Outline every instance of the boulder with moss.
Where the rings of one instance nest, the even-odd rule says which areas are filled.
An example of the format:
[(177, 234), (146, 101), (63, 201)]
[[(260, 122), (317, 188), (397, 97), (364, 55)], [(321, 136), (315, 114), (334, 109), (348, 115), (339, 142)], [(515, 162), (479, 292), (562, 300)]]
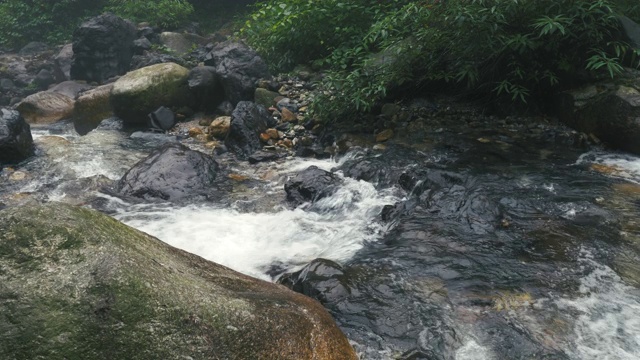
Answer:
[(111, 102), (115, 115), (123, 119), (125, 126), (145, 126), (147, 122), (147, 115), (161, 106), (176, 108), (189, 105), (191, 97), (188, 87), (189, 70), (174, 63), (162, 63), (131, 71), (120, 78), (114, 83), (111, 95)]
[(46, 205), (29, 204), (0, 211), (0, 358), (13, 359), (324, 359), (356, 359), (355, 353), (328, 313), (315, 301), (278, 285), (254, 279), (175, 248), (98, 212), (68, 205), (51, 203)]
[(74, 128), (80, 135), (84, 135), (97, 127), (105, 119), (113, 116), (113, 109), (110, 101), (113, 84), (102, 85), (81, 94), (76, 100), (73, 112), (73, 116)]

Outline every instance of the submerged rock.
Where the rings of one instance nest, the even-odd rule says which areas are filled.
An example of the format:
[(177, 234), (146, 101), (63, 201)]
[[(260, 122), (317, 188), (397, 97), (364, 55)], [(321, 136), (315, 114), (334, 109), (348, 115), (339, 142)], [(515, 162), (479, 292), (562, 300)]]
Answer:
[(73, 36), (73, 61), (70, 68), (70, 75), (71, 79), (102, 82), (114, 76), (124, 74), (129, 70), (133, 54), (133, 42), (136, 37), (136, 30), (133, 24), (110, 13), (106, 13), (88, 20), (75, 30)]
[(200, 195), (205, 197), (214, 184), (218, 171), (218, 165), (213, 158), (200, 152), (192, 150), (180, 144), (169, 143), (152, 152), (149, 156), (136, 164), (125, 174), (116, 186), (116, 190), (122, 194), (147, 199), (177, 200), (187, 197)]
[(320, 258), (314, 260), (296, 272), (282, 276), (277, 282), (295, 291), (316, 299), (322, 303), (334, 303), (338, 301), (342, 298), (349, 295), (350, 291), (346, 282), (346, 278), (342, 267), (338, 264), (330, 260)]
[(333, 194), (336, 190), (341, 181), (335, 174), (325, 171), (315, 166), (311, 166), (297, 174), (285, 183), (284, 188), (287, 195), (287, 200), (294, 205), (300, 205), (306, 202), (313, 202)]
[(111, 95), (111, 102), (115, 113), (118, 117), (122, 118), (127, 126), (145, 126), (147, 122), (147, 115), (161, 106), (174, 107), (180, 107), (188, 104), (190, 99), (187, 84), (189, 70), (179, 65), (172, 63), (165, 63), (150, 66), (129, 72), (114, 83)]
[(57, 203), (45, 205), (32, 204), (0, 210), (0, 274), (0, 329), (0, 358), (61, 358), (74, 359), (107, 357), (117, 359), (313, 359), (332, 360), (357, 358), (347, 340), (324, 309), (317, 302), (279, 286), (246, 276), (173, 247), (95, 211)]
[(30, 130), (30, 126), (24, 120), (17, 111), (4, 109), (0, 109), (0, 165), (3, 164), (17, 163), (33, 155), (34, 151), (33, 141)]

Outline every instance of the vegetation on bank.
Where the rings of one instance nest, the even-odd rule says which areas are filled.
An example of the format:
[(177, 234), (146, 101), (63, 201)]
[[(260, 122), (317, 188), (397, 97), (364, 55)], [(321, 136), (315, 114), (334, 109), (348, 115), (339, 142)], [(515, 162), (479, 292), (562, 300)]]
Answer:
[(241, 33), (277, 71), (285, 71), (300, 63), (307, 63), (329, 70), (312, 107), (316, 115), (325, 119), (335, 119), (346, 113), (368, 111), (391, 92), (407, 89), (450, 89), (487, 100), (506, 100), (524, 103), (541, 97), (553, 90), (601, 75), (614, 77), (622, 72), (624, 66), (638, 66), (640, 51), (632, 47), (622, 36), (619, 15), (625, 15), (636, 20), (640, 19), (639, 2), (628, 0), (444, 0), (413, 1), (403, 0), (381, 1), (351, 0), (270, 0), (257, 4)]

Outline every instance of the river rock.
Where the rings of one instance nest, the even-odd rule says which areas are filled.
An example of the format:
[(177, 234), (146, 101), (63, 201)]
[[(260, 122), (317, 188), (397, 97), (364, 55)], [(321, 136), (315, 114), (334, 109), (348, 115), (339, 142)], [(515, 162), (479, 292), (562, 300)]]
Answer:
[(74, 81), (64, 81), (49, 89), (48, 91), (59, 93), (67, 96), (72, 99), (76, 99), (79, 93), (86, 91), (93, 88), (92, 86), (87, 84)]
[(71, 65), (73, 61), (73, 44), (65, 44), (62, 48), (58, 54), (54, 58), (54, 67), (53, 72), (56, 82), (62, 82), (70, 80), (70, 73)]
[(264, 88), (256, 88), (254, 95), (254, 102), (258, 104), (262, 105), (266, 108), (273, 107), (274, 105), (274, 99), (280, 95), (278, 93)]
[(168, 245), (157, 239), (93, 210), (57, 203), (43, 205), (32, 204), (0, 210), (0, 307), (2, 332), (0, 358), (86, 359), (93, 358), (134, 359), (222, 359), (353, 360), (357, 358), (349, 343), (328, 313), (317, 302), (278, 285), (252, 278)]
[(18, 104), (17, 109), (29, 124), (49, 124), (67, 118), (71, 117), (74, 106), (74, 100), (67, 96), (56, 92), (43, 91), (30, 95)]
[(350, 292), (343, 269), (340, 265), (330, 260), (320, 258), (314, 260), (305, 266), (299, 271), (285, 275), (278, 279), (278, 283), (283, 285), (294, 291), (305, 295), (315, 299), (323, 303), (334, 303), (350, 294)]
[(155, 129), (166, 131), (170, 129), (174, 126), (176, 122), (176, 118), (174, 113), (169, 109), (163, 106), (153, 112), (148, 115), (149, 121), (149, 127)]
[(113, 84), (102, 85), (81, 94), (76, 101), (74, 107), (73, 116), (74, 128), (80, 135), (84, 135), (99, 126), (102, 121), (113, 116), (113, 111), (110, 100), (111, 92)]
[(278, 159), (282, 156), (280, 153), (273, 151), (266, 151), (260, 150), (255, 152), (250, 156), (249, 156), (248, 160), (250, 164), (254, 164), (262, 162), (274, 161)]
[(73, 32), (73, 49), (74, 56), (70, 71), (71, 79), (102, 82), (112, 77), (126, 73), (129, 69), (133, 54), (133, 42), (136, 37), (136, 28), (132, 23), (110, 13), (106, 13), (86, 21)]
[(232, 114), (229, 132), (225, 141), (225, 145), (241, 159), (247, 159), (254, 152), (261, 148), (260, 136), (269, 126), (271, 119), (268, 112), (263, 106), (247, 101), (240, 101)]
[(228, 133), (231, 125), (231, 117), (227, 116), (222, 116), (215, 119), (209, 126), (208, 133), (210, 138), (224, 139)]
[(308, 202), (313, 202), (331, 195), (337, 190), (338, 186), (342, 182), (339, 177), (332, 173), (321, 169), (315, 166), (311, 166), (291, 178), (285, 183), (284, 188), (287, 195), (287, 200), (292, 204), (296, 206)]
[(150, 66), (130, 72), (120, 78), (114, 83), (111, 95), (111, 102), (115, 113), (118, 117), (122, 118), (127, 126), (142, 126), (146, 125), (148, 114), (161, 106), (178, 107), (188, 105), (190, 99), (187, 84), (189, 70), (174, 63), (165, 63)]
[(207, 112), (213, 112), (216, 108), (224, 99), (224, 91), (219, 77), (214, 67), (208, 66), (198, 66), (190, 70), (188, 78), (188, 85), (195, 99), (195, 107)]
[(193, 196), (206, 196), (215, 181), (218, 171), (218, 165), (213, 158), (200, 152), (192, 150), (180, 144), (169, 143), (152, 152), (149, 156), (136, 164), (124, 175), (116, 186), (116, 190), (122, 194), (147, 199), (177, 200)]
[(6, 164), (17, 163), (26, 159), (34, 154), (34, 147), (29, 125), (20, 115), (17, 111), (5, 109), (0, 109), (0, 139), (0, 164)]
[(266, 78), (270, 77), (267, 65), (259, 55), (252, 49), (242, 43), (234, 42), (224, 42), (215, 46), (207, 56), (204, 62), (206, 65), (215, 67), (217, 72), (221, 79), (225, 92), (226, 98), (234, 104), (236, 104), (240, 101), (253, 99), (257, 81), (262, 78)]
[(55, 83), (55, 80), (53, 75), (49, 70), (45, 69), (41, 69), (37, 74), (33, 81), (40, 89), (47, 89), (50, 85)]
[(207, 40), (199, 35), (188, 33), (162, 32), (159, 36), (158, 40), (160, 44), (164, 46), (178, 55), (184, 55), (190, 52), (198, 46), (205, 45), (207, 42)]
[(611, 147), (631, 152), (640, 155), (640, 103), (640, 91), (634, 87), (619, 85), (597, 86), (593, 85), (587, 87), (565, 92), (560, 95), (558, 101), (558, 112), (560, 119), (568, 125), (577, 130), (585, 133), (594, 135)]

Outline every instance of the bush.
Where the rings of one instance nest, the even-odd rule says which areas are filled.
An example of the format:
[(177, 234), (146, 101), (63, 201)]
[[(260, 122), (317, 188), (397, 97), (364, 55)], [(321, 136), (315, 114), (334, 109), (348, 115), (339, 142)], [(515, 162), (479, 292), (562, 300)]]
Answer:
[(187, 0), (109, 0), (109, 5), (107, 9), (124, 18), (137, 22), (148, 22), (153, 25), (159, 26), (166, 29), (170, 29), (175, 28), (186, 22), (188, 18), (193, 12), (193, 7)]
[[(465, 93), (487, 99), (506, 99), (522, 103), (539, 98), (549, 92), (599, 74), (614, 77), (621, 73), (623, 64), (638, 66), (638, 49), (632, 49), (620, 36), (617, 14), (624, 14), (638, 19), (638, 1), (620, 0), (470, 0), (381, 2), (365, 14), (358, 1), (326, 1), (321, 7), (312, 1), (281, 0), (266, 2), (259, 6), (244, 28), (249, 40), (269, 60), (282, 56), (285, 64), (307, 61), (326, 64), (330, 71), (312, 107), (316, 114), (326, 119), (331, 119), (352, 111), (368, 111), (391, 91), (408, 86), (415, 88), (447, 85)], [(353, 30), (327, 35), (331, 45), (323, 44), (324, 36), (335, 28), (352, 23), (358, 24)], [(302, 19), (292, 18), (284, 12), (278, 13), (276, 9), (286, 9), (304, 10)], [(335, 5), (347, 2), (356, 7), (353, 11), (342, 13)], [(300, 35), (296, 32), (304, 24), (305, 29)], [(333, 22), (331, 15), (340, 19)]]

